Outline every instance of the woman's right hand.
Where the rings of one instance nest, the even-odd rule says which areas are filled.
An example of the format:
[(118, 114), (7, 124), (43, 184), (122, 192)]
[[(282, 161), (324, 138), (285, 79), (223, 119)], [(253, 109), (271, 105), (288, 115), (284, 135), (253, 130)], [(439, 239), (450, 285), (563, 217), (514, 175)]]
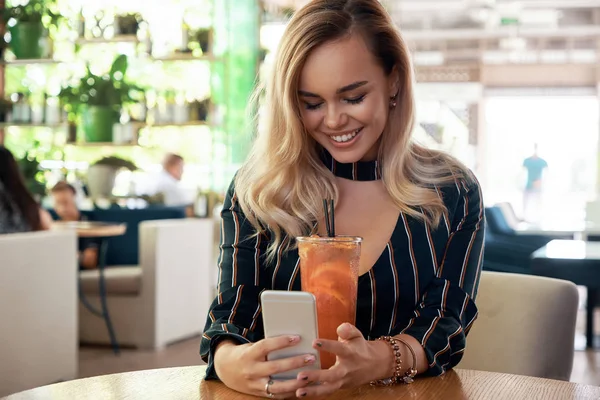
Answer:
[[(238, 344), (231, 341), (225, 341), (219, 344), (215, 351), (214, 362), (215, 370), (219, 378), (226, 386), (239, 392), (261, 397), (269, 397), (266, 391), (266, 386), (271, 380), (272, 375), (296, 369), (314, 363), (315, 359), (313, 355), (303, 355), (272, 361), (267, 361), (267, 355), (273, 351), (297, 345), (301, 339), (297, 336), (282, 336), (260, 340), (256, 343)], [(307, 386), (310, 383), (294, 379), (282, 381), (274, 381), (269, 386), (269, 391), (274, 396), (269, 396), (278, 399), (293, 398), (297, 389)]]

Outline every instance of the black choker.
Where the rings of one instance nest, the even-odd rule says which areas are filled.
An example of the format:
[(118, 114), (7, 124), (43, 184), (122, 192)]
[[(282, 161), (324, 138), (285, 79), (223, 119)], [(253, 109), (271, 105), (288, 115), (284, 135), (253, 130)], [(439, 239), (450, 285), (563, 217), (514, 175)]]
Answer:
[(322, 157), (323, 162), (328, 169), (336, 176), (342, 178), (357, 181), (373, 181), (381, 179), (381, 168), (378, 161), (361, 161), (353, 163), (339, 163), (326, 151), (324, 151)]

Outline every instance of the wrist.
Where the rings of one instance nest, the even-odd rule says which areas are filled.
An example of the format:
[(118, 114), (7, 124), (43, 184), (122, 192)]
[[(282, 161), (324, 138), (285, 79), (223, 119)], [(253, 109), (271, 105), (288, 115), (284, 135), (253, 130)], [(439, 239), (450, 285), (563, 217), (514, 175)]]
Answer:
[(213, 360), (215, 371), (218, 377), (222, 379), (223, 366), (226, 366), (230, 364), (227, 360), (230, 356), (231, 352), (237, 348), (238, 342), (228, 339), (224, 339), (218, 343), (214, 351)]
[(389, 344), (384, 341), (376, 340), (370, 342), (374, 356), (373, 359), (373, 375), (371, 380), (381, 380), (390, 378), (394, 375), (395, 365), (396, 363), (394, 354)]

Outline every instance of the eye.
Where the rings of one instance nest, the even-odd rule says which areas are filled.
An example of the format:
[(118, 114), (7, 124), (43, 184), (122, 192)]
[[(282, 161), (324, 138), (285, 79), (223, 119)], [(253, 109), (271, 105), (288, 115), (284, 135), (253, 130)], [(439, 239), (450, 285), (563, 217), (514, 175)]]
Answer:
[(354, 104), (359, 104), (365, 99), (366, 95), (362, 95), (360, 96), (348, 99), (345, 99), (344, 101), (350, 104), (356, 105)]
[(314, 104), (306, 102), (305, 101), (305, 106), (306, 110), (315, 110), (319, 108), (320, 108), (323, 103), (321, 103), (323, 102)]

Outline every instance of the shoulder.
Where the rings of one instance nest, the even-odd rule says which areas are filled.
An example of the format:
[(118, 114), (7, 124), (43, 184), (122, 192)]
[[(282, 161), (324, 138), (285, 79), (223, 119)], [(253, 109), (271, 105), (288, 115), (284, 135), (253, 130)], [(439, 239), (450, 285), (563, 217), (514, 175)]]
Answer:
[(466, 198), (480, 202), (481, 192), (480, 184), (474, 172), (457, 159), (449, 154), (441, 151), (425, 149), (428, 154), (427, 161), (432, 172), (431, 181), (434, 182), (432, 185), (441, 197), (446, 208), (451, 213)]

